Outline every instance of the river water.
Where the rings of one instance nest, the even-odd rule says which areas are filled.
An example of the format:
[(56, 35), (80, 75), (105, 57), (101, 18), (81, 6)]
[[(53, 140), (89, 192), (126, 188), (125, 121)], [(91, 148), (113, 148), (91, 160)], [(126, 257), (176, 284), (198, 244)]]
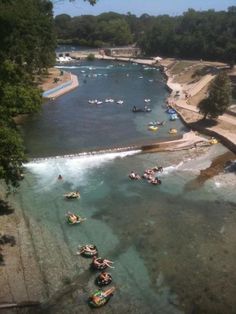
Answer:
[[(94, 63), (82, 62), (64, 69), (79, 75), (80, 86), (77, 90), (44, 105), (42, 112), (28, 120), (23, 128), (28, 152), (33, 157), (42, 157), (38, 160), (33, 160), (26, 165), (26, 177), (20, 188), (19, 201), (28, 220), (36, 255), (44, 278), (45, 286), (44, 300), (50, 296), (50, 304), (44, 308), (43, 313), (91, 313), (86, 301), (89, 294), (96, 289), (94, 282), (96, 274), (89, 269), (90, 260), (75, 255), (78, 245), (93, 243), (97, 245), (100, 255), (114, 261), (115, 268), (111, 270), (114, 285), (117, 289), (113, 299), (99, 312), (108, 313), (156, 313), (160, 314), (195, 313), (235, 313), (236, 306), (235, 295), (236, 285), (235, 262), (236, 219), (235, 172), (225, 170), (197, 185), (192, 184), (201, 174), (201, 170), (208, 168), (213, 160), (228, 151), (219, 143), (208, 148), (169, 153), (144, 154), (137, 150), (96, 154), (81, 154), (77, 156), (61, 156), (116, 147), (137, 145), (169, 138), (168, 131), (170, 127), (175, 127), (181, 135), (186, 129), (179, 120), (170, 123), (163, 107), (167, 93), (162, 76), (158, 70), (134, 64), (122, 64), (99, 61)], [(165, 168), (160, 177), (163, 183), (159, 186), (152, 186), (145, 181), (130, 181), (127, 176), (132, 169), (142, 174), (145, 168), (161, 165)], [(65, 216), (66, 211), (75, 212), (88, 219), (83, 223), (75, 226), (66, 225)], [(100, 105), (88, 104), (89, 99), (111, 98), (124, 100), (124, 104), (106, 103)], [(147, 130), (148, 121), (167, 120), (166, 124), (155, 134)], [(145, 98), (150, 98), (151, 113), (131, 113), (132, 106), (143, 107)], [(73, 190), (80, 190), (81, 199), (69, 201), (63, 198), (64, 193)], [(58, 173), (63, 176), (63, 180), (57, 180)]]

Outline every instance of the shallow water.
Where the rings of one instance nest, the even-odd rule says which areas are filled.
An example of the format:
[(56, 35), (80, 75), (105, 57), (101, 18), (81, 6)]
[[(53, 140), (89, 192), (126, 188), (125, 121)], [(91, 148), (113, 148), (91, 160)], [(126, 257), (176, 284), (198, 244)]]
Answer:
[[(45, 282), (45, 291), (44, 300), (50, 298), (41, 313), (90, 313), (86, 298), (96, 289), (94, 282), (96, 274), (89, 269), (90, 260), (75, 255), (78, 245), (93, 243), (97, 245), (100, 255), (114, 261), (115, 269), (111, 270), (117, 291), (107, 306), (96, 312), (111, 313), (121, 313), (125, 312), (146, 314), (209, 313), (235, 313), (236, 304), (235, 297), (236, 276), (235, 272), (236, 208), (236, 198), (235, 191), (236, 177), (234, 172), (222, 172), (199, 185), (191, 185), (201, 173), (202, 169), (208, 168), (213, 160), (227, 151), (222, 145), (218, 144), (209, 148), (167, 153), (144, 154), (139, 151), (118, 152), (70, 157), (58, 157), (31, 161), (26, 166), (26, 176), (21, 185), (18, 199), (29, 225), (36, 256)], [(166, 137), (170, 122), (155, 135), (148, 132), (146, 126), (149, 120), (155, 119), (154, 112), (162, 119), (167, 116), (162, 107), (166, 93), (162, 86), (148, 81), (146, 72), (155, 80), (161, 78), (158, 70), (148, 70), (136, 65), (123, 65), (95, 63), (99, 73), (106, 73), (111, 76), (104, 88), (106, 78), (88, 77), (78, 90), (45, 105), (43, 112), (27, 122), (24, 131), (27, 136), (28, 149), (33, 156), (48, 156), (75, 153), (114, 146), (130, 145)], [(144, 181), (130, 181), (128, 175), (133, 169), (141, 175), (145, 169), (161, 164), (165, 170), (160, 174), (161, 186), (153, 186)], [(127, 103), (120, 107), (116, 104), (105, 104), (100, 107), (92, 107), (87, 103), (87, 99), (98, 97), (98, 91), (101, 98), (109, 97), (120, 98), (122, 94)], [(150, 115), (134, 115), (130, 110), (131, 104), (135, 103), (141, 105), (151, 92), (153, 101), (151, 105), (153, 110)], [(88, 219), (80, 225), (72, 226), (66, 224), (65, 215), (67, 211), (78, 213)], [(63, 198), (63, 194), (72, 190), (80, 190), (81, 199), (68, 201)], [(176, 121), (175, 125), (181, 133), (184, 129), (180, 121)], [(92, 65), (83, 64), (83, 71), (95, 71), (86, 69)], [(125, 80), (128, 71), (134, 80)], [(58, 174), (63, 175), (63, 180), (57, 180)], [(80, 68), (71, 70), (83, 73)], [(143, 79), (138, 79), (141, 72)], [(95, 130), (91, 128), (91, 120)]]
[[(79, 282), (75, 288), (71, 287), (71, 294), (55, 299), (49, 313), (85, 313), (89, 312), (85, 299), (95, 288), (94, 282), (95, 274), (89, 270), (89, 260), (74, 255), (79, 244), (95, 243), (99, 249), (100, 255), (114, 261), (115, 268), (112, 272), (117, 292), (111, 302), (102, 311), (106, 313), (120, 313), (120, 309), (129, 310), (133, 313), (188, 313), (192, 307), (201, 306), (202, 312), (215, 307), (214, 302), (224, 285), (222, 281), (230, 276), (231, 284), (236, 282), (236, 278), (232, 273), (236, 257), (232, 250), (234, 235), (233, 228), (236, 223), (235, 175), (229, 174), (227, 184), (219, 190), (214, 178), (196, 190), (186, 191), (186, 186), (199, 172), (203, 167), (203, 157), (194, 158), (195, 170), (191, 170), (193, 154), (188, 152), (172, 153), (171, 158), (166, 153), (152, 154), (129, 153), (106, 154), (90, 157), (60, 158), (27, 163), (27, 176), (21, 187), (21, 203), (30, 222), (33, 240), (47, 283), (48, 292), (50, 296), (65, 285), (66, 280)], [(160, 175), (162, 186), (152, 186), (145, 181), (130, 181), (127, 176), (133, 168), (141, 174), (143, 170), (157, 164), (163, 164), (164, 172)], [(67, 211), (75, 212), (88, 219), (82, 225), (70, 226), (65, 223), (65, 215)], [(224, 308), (235, 302), (232, 296), (234, 289), (232, 285), (225, 290), (225, 301), (218, 308)], [(80, 190), (81, 200), (65, 201), (62, 194), (71, 190)], [(205, 157), (213, 158), (226, 150), (219, 145), (211, 148)], [(57, 180), (58, 171), (64, 176), (62, 181)], [(210, 160), (204, 164), (209, 167)]]

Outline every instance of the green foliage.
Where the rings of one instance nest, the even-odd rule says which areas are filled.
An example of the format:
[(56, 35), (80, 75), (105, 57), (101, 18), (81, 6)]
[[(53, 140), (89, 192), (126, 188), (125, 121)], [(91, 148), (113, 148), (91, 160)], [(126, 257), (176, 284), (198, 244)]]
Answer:
[(200, 112), (204, 115), (204, 119), (208, 116), (213, 119), (218, 118), (218, 116), (223, 114), (231, 104), (231, 96), (232, 92), (231, 87), (231, 83), (229, 78), (226, 72), (220, 72), (215, 78), (211, 84), (209, 88), (208, 95), (209, 93), (208, 98), (204, 99), (201, 103), (200, 101), (199, 108)]
[(25, 160), (23, 143), (21, 138), (18, 132), (12, 128), (6, 127), (1, 126), (0, 131), (0, 178), (4, 179), (7, 184), (11, 184), (16, 187), (20, 178), (20, 174), (22, 166), (22, 164)]
[(55, 55), (55, 36), (53, 26), (52, 2), (47, 0), (8, 0), (0, 2), (0, 39), (1, 43), (0, 48), (0, 56), (1, 60), (0, 67), (0, 179), (3, 179), (9, 185), (17, 186), (18, 182), (21, 178), (21, 172), (22, 162), (25, 161), (25, 155), (24, 148), (21, 137), (15, 125), (13, 118), (18, 115), (24, 113), (32, 113), (39, 110), (42, 102), (41, 91), (34, 85), (33, 80), (35, 73), (43, 71), (54, 63)]
[(45, 67), (51, 66), (54, 62), (55, 57), (54, 52), (56, 42), (55, 41), (55, 37), (53, 31), (53, 24), (52, 5), (50, 1), (46, 0), (16, 0), (5, 4), (0, 3), (0, 23), (2, 32), (1, 33), (1, 46), (0, 57), (7, 57), (7, 58), (22, 66), (30, 73), (36, 69), (40, 70)]
[(84, 15), (85, 16), (75, 17), (71, 18), (63, 14), (55, 17), (55, 26), (57, 34), (60, 39), (60, 41), (64, 40), (64, 43), (70, 39), (75, 45), (76, 42), (82, 45), (93, 47), (101, 47), (105, 45), (125, 45), (129, 44), (133, 42), (131, 31), (128, 23), (123, 15), (117, 13), (111, 12), (107, 12), (109, 13), (104, 13), (98, 16)]
[(236, 6), (232, 6), (226, 11), (215, 12), (214, 10), (202, 11), (197, 11), (190, 9), (182, 15), (171, 17), (167, 15), (162, 15), (157, 17), (146, 14), (137, 17), (129, 12), (125, 15), (112, 12), (104, 13), (94, 17), (90, 15), (73, 17), (64, 14), (56, 17), (55, 21), (57, 36), (64, 42), (69, 39), (74, 43), (82, 43), (91, 46), (97, 46), (98, 41), (103, 45), (124, 45), (137, 43), (146, 55), (160, 55), (192, 59), (196, 59), (217, 60), (227, 62), (231, 64), (236, 61)]
[(71, 278), (67, 276), (63, 276), (62, 278), (62, 282), (64, 285), (68, 285), (71, 284), (72, 280)]
[(213, 10), (203, 11), (200, 12), (190, 9), (181, 16), (173, 17), (166, 15), (156, 17), (152, 26), (151, 29), (144, 31), (143, 36), (140, 36), (138, 43), (146, 54), (161, 55), (184, 58), (214, 60), (220, 60), (226, 62), (231, 62), (232, 60), (236, 61), (236, 35), (235, 31), (236, 27), (236, 16), (233, 7), (227, 12), (223, 11), (217, 12)]
[(95, 55), (91, 53), (89, 55), (88, 53), (87, 60), (90, 61), (94, 61), (95, 59)]

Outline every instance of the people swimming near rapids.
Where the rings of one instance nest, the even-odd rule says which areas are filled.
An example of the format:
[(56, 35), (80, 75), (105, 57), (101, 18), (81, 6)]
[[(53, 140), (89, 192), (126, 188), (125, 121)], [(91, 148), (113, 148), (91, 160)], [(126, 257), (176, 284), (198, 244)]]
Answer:
[(96, 277), (95, 282), (97, 285), (101, 287), (101, 286), (105, 286), (110, 284), (112, 282), (112, 278), (111, 274), (104, 271), (102, 272)]
[(115, 290), (115, 287), (112, 287), (108, 289), (104, 291), (105, 290), (97, 290), (90, 296), (88, 300), (88, 304), (92, 307), (97, 308), (102, 306), (106, 304), (110, 299), (113, 295)]
[(91, 266), (94, 269), (99, 270), (103, 270), (107, 268), (107, 267), (111, 268), (115, 268), (112, 266), (113, 262), (107, 259), (102, 259), (104, 258), (94, 256), (92, 261)]
[[(161, 166), (154, 166), (156, 167), (146, 169), (143, 174), (142, 176), (142, 178), (147, 180), (147, 182), (154, 185), (158, 185), (162, 183), (160, 179), (156, 176), (156, 172), (157, 173), (163, 172), (163, 167)], [(134, 171), (131, 171), (130, 175), (129, 173), (129, 178), (132, 180), (139, 180), (141, 177), (139, 174)]]
[(140, 175), (139, 175), (133, 171), (131, 171), (130, 175), (129, 173), (129, 178), (132, 180), (140, 180), (141, 179)]
[(161, 180), (156, 177), (151, 177), (147, 179), (148, 183), (155, 185), (158, 185), (162, 183)]
[(80, 198), (80, 194), (79, 191), (74, 191), (76, 192), (73, 191), (71, 192), (65, 193), (63, 196), (68, 199), (73, 199)]

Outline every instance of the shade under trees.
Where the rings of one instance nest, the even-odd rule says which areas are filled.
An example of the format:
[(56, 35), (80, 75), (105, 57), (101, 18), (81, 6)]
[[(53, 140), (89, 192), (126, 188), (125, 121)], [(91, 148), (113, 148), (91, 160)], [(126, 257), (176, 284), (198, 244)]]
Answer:
[(231, 82), (226, 72), (224, 71), (218, 74), (215, 78), (210, 85), (207, 98), (200, 102), (199, 106), (200, 114), (201, 112), (204, 116), (204, 120), (208, 117), (214, 119), (218, 118), (218, 116), (222, 115), (227, 110), (231, 103), (231, 97), (232, 93), (231, 88)]

